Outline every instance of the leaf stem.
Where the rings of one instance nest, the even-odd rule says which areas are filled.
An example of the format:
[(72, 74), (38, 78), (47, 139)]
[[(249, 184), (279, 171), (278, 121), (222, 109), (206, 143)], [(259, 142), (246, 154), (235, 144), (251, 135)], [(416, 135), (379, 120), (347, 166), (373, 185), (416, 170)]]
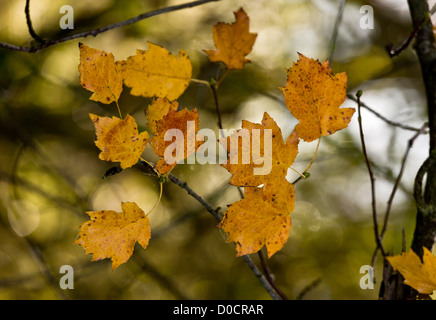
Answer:
[(139, 159), (144, 162), (151, 168), (158, 178), (162, 177), (161, 176), (161, 175), (155, 168), (155, 166), (141, 157)]
[(158, 199), (156, 203), (154, 205), (148, 212), (145, 216), (147, 217), (157, 206), (160, 202), (162, 197), (163, 189), (163, 185), (162, 181), (159, 181), (160, 190)]
[(224, 73), (222, 75), (219, 80), (216, 81), (215, 84), (216, 89), (218, 89), (219, 86), (228, 74), (229, 73), (229, 69), (225, 69)]
[(123, 118), (120, 108), (118, 101), (119, 100), (115, 100), (118, 112), (121, 119), (123, 119)]
[(311, 161), (308, 166), (303, 172), (302, 176), (305, 178), (307, 177), (303, 174), (307, 173), (310, 168), (314, 162), (318, 152), (321, 141), (321, 135), (318, 140), (317, 146), (315, 152)]
[[(306, 175), (300, 172), (294, 168), (292, 167), (290, 167), (290, 169), (297, 173), (299, 175), (300, 175), (301, 178), (304, 179), (306, 178)], [(305, 173), (307, 171), (306, 169)]]
[(190, 81), (196, 83), (202, 84), (208, 86), (210, 86), (210, 83), (207, 81), (199, 79), (193, 78), (191, 78)]

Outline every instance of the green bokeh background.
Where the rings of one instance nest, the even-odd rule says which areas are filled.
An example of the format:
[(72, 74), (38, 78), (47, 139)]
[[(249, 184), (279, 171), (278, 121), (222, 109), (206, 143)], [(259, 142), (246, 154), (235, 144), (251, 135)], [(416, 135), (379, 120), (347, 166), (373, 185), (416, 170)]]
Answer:
[[(135, 201), (146, 212), (158, 199), (158, 179), (131, 169), (106, 179), (101, 177), (113, 164), (98, 159), (98, 151), (94, 144), (94, 129), (87, 113), (110, 116), (117, 115), (116, 104), (104, 105), (89, 100), (90, 93), (79, 85), (79, 42), (114, 54), (116, 60), (125, 59), (140, 49), (145, 50), (147, 41), (161, 45), (175, 54), (183, 48), (193, 62), (193, 77), (207, 81), (223, 72), (222, 64), (209, 62), (203, 50), (213, 48), (212, 27), (219, 21), (234, 22), (233, 12), (242, 6), (251, 18), (250, 30), (259, 34), (245, 69), (230, 72), (218, 91), (225, 129), (240, 128), (242, 119), (259, 123), (265, 110), (276, 120), (286, 138), (298, 122), (285, 107), (278, 87), (285, 85), (286, 71), (297, 58), (297, 52), (324, 62), (331, 54), (331, 41), (340, 1), (302, 0), (224, 0), (158, 16), (92, 37), (69, 41), (32, 54), (0, 49), (0, 299), (271, 299), (242, 258), (236, 258), (234, 244), (225, 242), (225, 234), (216, 227), (217, 221), (181, 188), (169, 182), (165, 184), (161, 202), (151, 215), (152, 238), (146, 251), (137, 245), (131, 260), (112, 272), (109, 258), (93, 263), (83, 248), (73, 244), (81, 223), (87, 219), (86, 211), (103, 209), (119, 211), (121, 201)], [(373, 290), (362, 290), (359, 285), (361, 266), (370, 264), (375, 247), (369, 179), (361, 151), (356, 114), (349, 127), (323, 140), (309, 179), (296, 184), (296, 202), (289, 239), (284, 248), (267, 261), (279, 286), (292, 300), (314, 281), (321, 280), (302, 298), (307, 299), (377, 299), (381, 280), (382, 262), (379, 255), (375, 265), (375, 286)], [(353, 95), (360, 88), (364, 93), (362, 99), (376, 111), (395, 121), (418, 127), (427, 121), (418, 61), (411, 47), (392, 60), (387, 54), (384, 46), (402, 42), (411, 31), (406, 1), (381, 1), (346, 1), (331, 63), (335, 73), (346, 71), (349, 77), (348, 92)], [(69, 1), (74, 10), (74, 31), (59, 29), (60, 9), (64, 1), (31, 1), (30, 9), (34, 28), (42, 38), (56, 38), (130, 18), (143, 12), (183, 2), (179, 1)], [(411, 132), (389, 126), (366, 110), (362, 110), (365, 137), (377, 179), (377, 202), (380, 224)], [(414, 144), (400, 188), (394, 202), (384, 244), (389, 253), (398, 254), (401, 250), (403, 228), (409, 246), (414, 227), (415, 209), (411, 192), (414, 175), (425, 157), (429, 138), (422, 136)], [(176, 167), (172, 172), (222, 212), (230, 204), (239, 199), (238, 191), (227, 183), (231, 174), (218, 165), (183, 164)], [(31, 45), (24, 13), (25, 1), (0, 0), (0, 41), (21, 45)], [(192, 83), (179, 100), (183, 107), (198, 109), (201, 127), (217, 130), (215, 108), (210, 89), (198, 83)], [(145, 112), (151, 99), (131, 96), (125, 87), (119, 102), (122, 112), (136, 117), (140, 131), (145, 130)], [(316, 143), (300, 142), (300, 152), (293, 167), (303, 171), (314, 154)], [(61, 265), (71, 265), (74, 271), (74, 290), (61, 290), (59, 285)], [(364, 4), (374, 8), (374, 29), (361, 29), (359, 23), (364, 14), (359, 11)], [(142, 157), (154, 162), (157, 158), (148, 146)], [(343, 106), (357, 107), (353, 101), (347, 100)], [(297, 176), (290, 170), (288, 178), (292, 182)], [(257, 254), (252, 259), (259, 265)]]

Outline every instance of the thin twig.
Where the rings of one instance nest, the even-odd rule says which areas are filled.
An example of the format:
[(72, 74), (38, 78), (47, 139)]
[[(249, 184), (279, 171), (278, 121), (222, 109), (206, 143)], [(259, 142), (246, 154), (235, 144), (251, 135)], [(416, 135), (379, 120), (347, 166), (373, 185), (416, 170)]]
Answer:
[(358, 120), (360, 136), (361, 143), (362, 147), (362, 151), (364, 155), (365, 160), (370, 178), (371, 187), (372, 209), (372, 213), (374, 228), (375, 240), (377, 245), (380, 249), (383, 256), (386, 256), (385, 252), (383, 248), (379, 234), (379, 231), (377, 219), (376, 197), (375, 186), (375, 179), (367, 152), (366, 147), (363, 131), (362, 125), (361, 110), (361, 106), (360, 99), (362, 92), (358, 91), (356, 95), (358, 106)]
[(171, 6), (164, 8), (151, 11), (141, 14), (133, 18), (123, 21), (115, 23), (99, 28), (85, 31), (70, 35), (59, 39), (51, 40), (47, 40), (37, 46), (18, 46), (10, 43), (0, 42), (0, 47), (11, 50), (26, 52), (31, 53), (35, 53), (41, 50), (57, 44), (72, 40), (89, 36), (95, 36), (101, 33), (117, 28), (126, 26), (148, 18), (162, 14), (187, 8), (190, 8), (211, 2), (220, 1), (218, 0), (199, 0), (183, 4)]
[(39, 37), (33, 28), (30, 16), (30, 0), (26, 0), (25, 10), (26, 20), (26, 21), (28, 28), (29, 33), (32, 37), (34, 39), (38, 42), (42, 44), (45, 42), (41, 37)]
[(263, 271), (267, 280), (271, 285), (283, 301), (284, 300), (289, 300), (289, 299), (286, 295), (275, 283), (271, 270), (268, 265), (267, 261), (264, 256), (261, 250), (257, 252), (259, 253), (258, 254)]
[[(405, 130), (407, 130), (419, 132), (421, 129), (406, 125), (405, 125), (401, 123), (390, 120), (380, 114), (363, 102), (361, 100), (360, 103), (361, 107), (366, 109), (382, 120), (390, 125), (401, 128)], [(350, 94), (347, 94), (347, 98), (351, 99), (357, 103), (358, 99), (354, 96)]]
[(341, 23), (345, 4), (345, 0), (342, 0), (340, 4), (339, 8), (334, 27), (330, 43), (330, 52), (328, 60), (330, 64), (331, 64), (336, 47), (336, 42), (338, 34), (339, 27)]
[[(416, 139), (428, 129), (428, 123), (425, 123), (419, 131), (410, 139), (409, 139), (407, 147), (404, 155), (402, 161), (399, 173), (396, 179), (392, 190), (388, 200), (385, 214), (383, 226), (380, 235), (380, 240), (382, 240), (387, 229), (388, 223), (393, 201), (397, 190), (400, 184), (405, 167), (406, 162), (410, 151)], [(371, 266), (374, 266), (379, 248), (378, 245), (373, 253)]]
[(223, 132), (223, 128), (221, 115), (219, 103), (218, 99), (217, 88), (214, 84), (211, 84), (210, 87), (212, 91), (215, 104), (216, 112), (218, 120), (218, 125), (221, 133)]
[(252, 271), (261, 282), (266, 289), (270, 295), (274, 300), (280, 300), (280, 298), (274, 289), (269, 282), (256, 266), (251, 259), (249, 255), (244, 255), (243, 257), (245, 261)]
[(215, 209), (206, 201), (189, 187), (187, 183), (181, 180), (173, 174), (169, 174), (168, 177), (169, 180), (183, 189), (191, 196), (195, 199), (210, 213), (220, 222), (222, 218), (219, 212)]
[(402, 160), (400, 171), (395, 182), (394, 186), (388, 201), (387, 203), (387, 207), (384, 220), (384, 224), (382, 230), (379, 237), (383, 238), (387, 228), (387, 224), (393, 201), (397, 189), (398, 189), (404, 170), (408, 155), (415, 141), (421, 134), (425, 133), (428, 127), (428, 123), (427, 123), (422, 126), (421, 130), (416, 133), (408, 142), (408, 145), (405, 153)]
[(317, 278), (308, 285), (301, 290), (301, 292), (297, 295), (296, 300), (302, 300), (305, 295), (310, 291), (317, 287), (321, 282), (322, 280), (321, 278)]
[(408, 48), (408, 47), (414, 38), (415, 38), (422, 27), (430, 18), (432, 14), (436, 13), (436, 5), (435, 3), (430, 11), (430, 12), (429, 16), (422, 20), (422, 22), (418, 24), (418, 26), (414, 28), (406, 39), (400, 44), (396, 47), (395, 48), (393, 44), (386, 45), (386, 49), (388, 53), (391, 58), (397, 56), (403, 51)]

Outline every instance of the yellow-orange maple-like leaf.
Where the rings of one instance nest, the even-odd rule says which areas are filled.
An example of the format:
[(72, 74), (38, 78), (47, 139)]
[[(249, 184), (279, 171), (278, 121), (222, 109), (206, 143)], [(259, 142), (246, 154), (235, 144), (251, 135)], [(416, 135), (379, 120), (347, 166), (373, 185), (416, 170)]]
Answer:
[(146, 114), (147, 126), (150, 131), (153, 135), (157, 135), (157, 130), (156, 125), (159, 120), (162, 120), (165, 115), (171, 110), (177, 111), (180, 104), (176, 101), (171, 102), (166, 98), (156, 98), (158, 99), (153, 99), (152, 104), (149, 105)]
[(213, 36), (216, 49), (214, 50), (203, 50), (208, 54), (210, 61), (215, 62), (221, 61), (226, 65), (227, 69), (242, 69), (245, 63), (250, 62), (250, 60), (244, 57), (249, 54), (251, 51), (258, 34), (249, 32), (249, 18), (243, 9), (241, 8), (236, 12), (234, 12), (236, 20), (234, 24), (219, 23), (213, 27)]
[(404, 283), (410, 286), (422, 294), (431, 294), (436, 288), (436, 257), (425, 247), (423, 247), (423, 263), (413, 250), (411, 250), (407, 253), (403, 253), (399, 255), (388, 257), (386, 257), (395, 270), (399, 271), (405, 279)]
[(230, 205), (219, 225), (226, 233), (228, 242), (235, 242), (237, 255), (240, 256), (257, 252), (265, 245), (266, 246), (269, 258), (275, 253), (283, 248), (289, 236), (289, 232), (291, 227), (291, 221), (290, 214), (293, 210), (295, 201), (293, 185), (283, 179), (265, 187), (250, 187), (244, 188), (245, 192), (245, 198)]
[(90, 98), (92, 100), (108, 104), (119, 99), (121, 93), (123, 88), (123, 81), (121, 73), (117, 70), (115, 61), (113, 55), (87, 46), (82, 43), (79, 43), (80, 55), (80, 62), (79, 66), (80, 78), (80, 83), (82, 87), (90, 91), (94, 92)]
[(149, 219), (145, 215), (144, 211), (138, 207), (136, 203), (132, 202), (126, 202), (121, 204), (122, 212), (116, 212), (111, 210), (91, 211), (86, 213), (91, 218), (80, 226), (79, 238), (74, 242), (86, 249), (86, 254), (93, 254), (92, 262), (110, 257), (112, 261), (112, 270), (116, 269), (120, 264), (127, 262), (133, 252), (136, 241), (145, 249), (148, 245), (151, 234)]
[(116, 62), (122, 72), (125, 85), (131, 88), (131, 94), (136, 96), (168, 98), (170, 100), (175, 100), (185, 91), (189, 84), (192, 74), (192, 65), (190, 59), (184, 51), (180, 51), (177, 57), (164, 48), (155, 44), (148, 42), (148, 50), (138, 50), (135, 56), (129, 56), (126, 60)]
[[(227, 147), (228, 155), (227, 163), (221, 165), (233, 174), (230, 179), (230, 183), (237, 186), (258, 186), (273, 180), (280, 180), (286, 177), (288, 168), (292, 165), (298, 153), (298, 146), (299, 140), (296, 133), (291, 134), (284, 143), (281, 130), (271, 116), (265, 112), (260, 125), (244, 120), (242, 123), (242, 129), (237, 131), (225, 139), (219, 142)], [(268, 154), (267, 150), (272, 152)]]
[(95, 126), (97, 139), (95, 142), (96, 145), (101, 151), (98, 157), (102, 160), (114, 162), (120, 162), (120, 166), (124, 169), (132, 166), (137, 163), (147, 144), (149, 139), (149, 134), (145, 131), (139, 134), (138, 133), (138, 128), (135, 119), (128, 114), (124, 120), (116, 117), (101, 117), (94, 114), (89, 114), (89, 115)]
[[(189, 111), (187, 108), (180, 111), (170, 109), (161, 120), (156, 121), (156, 133), (150, 142), (150, 143), (157, 156), (162, 157), (155, 166), (161, 175), (167, 173), (175, 167), (178, 161), (185, 159), (195, 152), (203, 142), (201, 141), (197, 141), (196, 134), (199, 129), (199, 117), (196, 109)], [(169, 163), (165, 157), (165, 151), (173, 144), (169, 153), (172, 157), (173, 162)], [(166, 137), (168, 141), (165, 141), (165, 135), (168, 134), (170, 138)], [(179, 138), (175, 135), (172, 134), (178, 133), (180, 134)], [(177, 154), (177, 149), (182, 151)]]
[(354, 108), (340, 108), (346, 98), (347, 77), (345, 73), (339, 73), (334, 76), (327, 60), (321, 64), (318, 60), (310, 59), (299, 53), (299, 60), (291, 68), (287, 70), (287, 81), (285, 86), (280, 88), (283, 94), (286, 105), (291, 112), (299, 121), (295, 129), (299, 137), (308, 142), (315, 140), (323, 136), (332, 134), (337, 131), (347, 127), (355, 110)]

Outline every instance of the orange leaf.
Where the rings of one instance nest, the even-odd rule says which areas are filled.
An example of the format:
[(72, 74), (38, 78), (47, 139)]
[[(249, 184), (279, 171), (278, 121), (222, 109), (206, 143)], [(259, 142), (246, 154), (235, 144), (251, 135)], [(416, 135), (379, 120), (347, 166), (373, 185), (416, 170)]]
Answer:
[(114, 58), (111, 52), (108, 56), (106, 52), (91, 48), (79, 42), (80, 56), (80, 62), (79, 66), (80, 78), (80, 84), (87, 90), (94, 92), (90, 99), (96, 101), (108, 104), (119, 99), (121, 93), (123, 88), (123, 80), (121, 74), (117, 70)]
[(213, 36), (215, 45), (217, 49), (213, 50), (203, 50), (208, 54), (210, 61), (215, 62), (221, 61), (226, 65), (227, 69), (242, 69), (245, 63), (250, 62), (250, 60), (244, 57), (251, 52), (253, 46), (258, 34), (249, 32), (249, 18), (243, 9), (241, 7), (237, 12), (233, 12), (237, 21), (233, 24), (219, 23), (213, 27)]
[(327, 61), (321, 64), (316, 60), (308, 58), (299, 53), (299, 60), (291, 68), (287, 70), (287, 81), (285, 86), (280, 88), (283, 94), (286, 105), (291, 112), (299, 121), (295, 129), (298, 133), (299, 137), (308, 142), (315, 140), (323, 136), (332, 134), (337, 131), (347, 127), (356, 109), (350, 108), (340, 108), (346, 98), (347, 77), (345, 73), (341, 73), (334, 75)]
[(227, 234), (227, 241), (236, 243), (237, 256), (240, 256), (257, 252), (265, 245), (267, 249), (269, 258), (275, 253), (283, 248), (288, 238), (291, 225), (290, 213), (293, 211), (295, 199), (293, 185), (284, 179), (276, 181), (272, 184), (261, 188), (255, 187), (250, 187), (244, 188), (245, 192), (245, 198), (230, 205), (222, 220), (219, 225)]
[(128, 114), (124, 120), (114, 117), (101, 117), (94, 114), (89, 114), (89, 115), (95, 126), (97, 139), (95, 142), (96, 145), (101, 151), (98, 157), (102, 160), (116, 162), (120, 162), (121, 168), (125, 169), (136, 164), (144, 150), (148, 142), (149, 136), (147, 132), (143, 132), (139, 134), (136, 122), (133, 117)]
[(177, 111), (180, 104), (176, 101), (171, 102), (166, 98), (159, 98), (153, 99), (152, 105), (149, 105), (146, 113), (147, 125), (148, 128), (153, 135), (157, 135), (157, 130), (156, 125), (159, 120), (163, 119), (164, 116), (171, 110)]
[(404, 283), (410, 286), (422, 294), (431, 294), (436, 288), (436, 257), (425, 247), (423, 247), (423, 261), (411, 250), (407, 253), (403, 253), (400, 255), (386, 257), (395, 270), (397, 270), (402, 274), (405, 279)]
[[(295, 133), (289, 136), (286, 143), (283, 141), (282, 132), (273, 119), (265, 111), (261, 124), (257, 124), (244, 120), (242, 123), (242, 129), (235, 132), (224, 140), (220, 139), (220, 143), (226, 145), (228, 152), (228, 158), (227, 163), (221, 165), (233, 174), (230, 180), (230, 184), (238, 186), (250, 186), (254, 187), (265, 183), (269, 180), (285, 179), (287, 171), (294, 161), (298, 152), (298, 146), (299, 140)], [(270, 134), (264, 134), (269, 130)], [(244, 153), (247, 158), (244, 160)], [(257, 130), (258, 134), (254, 134)]]
[(86, 249), (86, 254), (93, 254), (92, 262), (106, 258), (111, 258), (112, 262), (112, 270), (116, 269), (119, 265), (128, 261), (133, 252), (136, 241), (145, 249), (148, 245), (151, 234), (149, 219), (145, 215), (144, 211), (139, 208), (136, 203), (131, 202), (121, 203), (122, 212), (116, 212), (111, 210), (91, 211), (86, 213), (91, 217), (88, 221), (83, 223), (80, 227), (79, 238), (74, 242)]
[(125, 85), (131, 88), (131, 94), (136, 96), (153, 97), (166, 97), (170, 100), (175, 100), (185, 91), (189, 84), (192, 74), (192, 65), (190, 60), (184, 50), (180, 51), (178, 56), (175, 56), (164, 48), (147, 41), (148, 51), (142, 50), (138, 50), (135, 56), (128, 57), (127, 60), (116, 62), (122, 71)]
[[(199, 120), (197, 110), (190, 111), (186, 109), (179, 111), (172, 109), (170, 109), (165, 115), (164, 117), (156, 122), (156, 134), (152, 139), (150, 143), (157, 156), (164, 157), (157, 162), (156, 168), (161, 174), (165, 174), (174, 168), (178, 161), (188, 158), (192, 154), (197, 151), (198, 147), (204, 142), (200, 141), (196, 141), (196, 134), (199, 129)], [(170, 133), (170, 138), (166, 139), (170, 141), (165, 141), (165, 135)], [(166, 157), (171, 156), (171, 164)], [(176, 138), (175, 141), (171, 138)]]

